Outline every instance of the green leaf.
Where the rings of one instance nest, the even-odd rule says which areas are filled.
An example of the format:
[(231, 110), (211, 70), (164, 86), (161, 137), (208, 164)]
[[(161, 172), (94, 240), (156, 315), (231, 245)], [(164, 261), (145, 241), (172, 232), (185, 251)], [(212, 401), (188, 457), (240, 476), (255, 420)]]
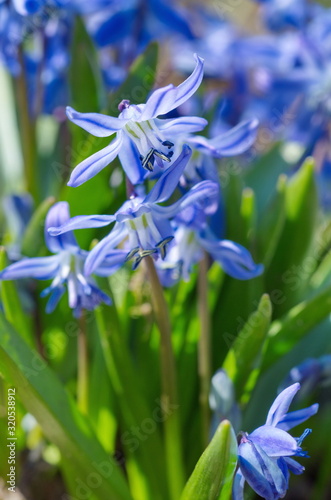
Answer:
[(22, 243), (22, 255), (29, 257), (34, 257), (40, 255), (40, 249), (45, 246), (44, 239), (44, 231), (45, 219), (50, 208), (55, 203), (55, 199), (53, 197), (49, 197), (42, 202), (38, 207), (34, 213), (25, 231)]
[(245, 185), (253, 189), (255, 193), (257, 205), (258, 213), (262, 215), (275, 192), (278, 177), (282, 174), (288, 172), (289, 166), (281, 154), (282, 143), (276, 143), (273, 147), (247, 170), (244, 174)]
[[(0, 292), (1, 303), (2, 303), (4, 314), (7, 320), (16, 327), (21, 336), (31, 347), (35, 346), (35, 339), (33, 337), (32, 330), (31, 319), (26, 316), (23, 310), (19, 296), (14, 281), (1, 281)], [(0, 270), (2, 270), (8, 265), (7, 260), (6, 252), (4, 248), (0, 246)]]
[(292, 308), (286, 315), (279, 320), (273, 322), (268, 333), (268, 340), (266, 350), (263, 357), (263, 362), (262, 369), (265, 370), (293, 348), (298, 342), (325, 318), (331, 313), (331, 287), (328, 288), (319, 293), (312, 298), (301, 303)]
[(222, 491), (228, 492), (231, 487), (233, 475), (236, 467), (237, 459), (237, 446), (235, 434), (229, 421), (224, 420), (219, 426), (212, 440), (200, 458), (184, 489), (181, 500), (218, 500)]
[(240, 398), (245, 388), (249, 382), (249, 379), (254, 369), (257, 369), (260, 361), (260, 357), (262, 349), (270, 324), (272, 312), (272, 306), (268, 295), (264, 294), (259, 302), (257, 310), (252, 314), (234, 341), (233, 345), (229, 351), (225, 360), (223, 366), (229, 376), (233, 380), (236, 390), (237, 398)]
[(261, 218), (261, 222), (259, 226), (258, 239), (259, 239), (258, 246), (259, 250), (258, 255), (258, 260), (263, 262), (266, 268), (269, 266), (271, 261), (274, 256), (284, 227), (285, 219), (285, 203), (286, 183), (287, 179), (285, 175), (281, 175), (278, 180), (277, 186), (277, 190), (274, 196)]
[(130, 68), (127, 78), (117, 91), (111, 94), (109, 100), (109, 111), (111, 115), (118, 115), (118, 105), (123, 99), (127, 99), (134, 104), (140, 104), (145, 102), (148, 95), (152, 89), (156, 79), (156, 71), (158, 59), (158, 44), (153, 41), (146, 49), (144, 53), (137, 57)]
[(63, 388), (59, 380), (36, 351), (30, 349), (10, 324), (0, 314), (0, 365), (2, 375), (16, 387), (19, 397), (25, 407), (38, 421), (48, 439), (58, 447), (66, 460), (70, 460), (74, 467), (76, 478), (77, 488), (83, 484), (100, 500), (132, 500), (128, 487), (119, 467), (112, 458), (107, 455), (95, 436), (88, 422), (78, 410), (73, 400)]
[(310, 275), (306, 271), (306, 258), (310, 268), (311, 264), (309, 254), (315, 233), (318, 209), (318, 203), (313, 160), (308, 158), (297, 173), (287, 182), (285, 197), (285, 220), (283, 229), (266, 277), (268, 291), (281, 290), (283, 294), (283, 300), (274, 303), (276, 317), (287, 311), (300, 300), (302, 294), (305, 289)]

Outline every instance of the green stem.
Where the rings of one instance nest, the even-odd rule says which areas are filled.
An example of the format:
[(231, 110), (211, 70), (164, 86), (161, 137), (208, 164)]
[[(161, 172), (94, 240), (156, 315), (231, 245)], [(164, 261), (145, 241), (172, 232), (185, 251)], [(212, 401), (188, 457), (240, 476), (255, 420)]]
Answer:
[(88, 348), (86, 330), (86, 325), (85, 316), (82, 316), (80, 320), (80, 326), (77, 340), (78, 362), (77, 399), (79, 408), (82, 413), (87, 414), (88, 412), (88, 364)]
[(37, 204), (39, 200), (39, 192), (37, 180), (37, 150), (36, 141), (35, 122), (31, 117), (29, 111), (28, 97), (26, 77), (25, 73), (23, 55), (22, 50), (20, 50), (19, 55), (21, 67), (21, 72), (16, 81), (17, 96), (19, 119), (21, 133), (24, 162), (25, 177), (26, 189), (33, 197)]
[(178, 500), (184, 487), (185, 479), (181, 442), (181, 430), (177, 388), (177, 381), (175, 359), (172, 346), (170, 317), (167, 304), (164, 296), (163, 289), (161, 284), (152, 258), (149, 255), (145, 260), (152, 293), (151, 295), (152, 303), (156, 320), (160, 333), (160, 354), (162, 387), (162, 393), (161, 398), (164, 415), (164, 426), (167, 469), (170, 492), (172, 500)]
[(209, 393), (210, 389), (211, 371), (211, 337), (210, 318), (208, 304), (208, 281), (207, 277), (208, 269), (208, 255), (205, 254), (199, 265), (198, 290), (198, 310), (200, 322), (200, 334), (198, 346), (198, 370), (200, 381), (200, 393), (199, 398), (202, 422), (202, 435), (204, 448), (208, 445), (209, 441), (210, 423)]

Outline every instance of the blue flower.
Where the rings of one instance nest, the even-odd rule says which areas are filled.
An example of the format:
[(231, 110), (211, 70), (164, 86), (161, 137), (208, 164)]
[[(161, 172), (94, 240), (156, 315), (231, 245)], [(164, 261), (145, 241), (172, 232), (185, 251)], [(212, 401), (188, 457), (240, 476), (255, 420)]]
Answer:
[(300, 438), (293, 438), (287, 431), (293, 427), (300, 424), (318, 412), (318, 403), (304, 409), (288, 413), (287, 412), (293, 398), (300, 388), (300, 383), (295, 383), (280, 393), (273, 403), (269, 411), (265, 425), (258, 428), (249, 434), (243, 432), (238, 449), (239, 468), (236, 475), (233, 487), (233, 500), (243, 500), (244, 482), (248, 483), (256, 493), (266, 500), (276, 500), (285, 496), (289, 483), (289, 472), (300, 474), (304, 471), (304, 467), (294, 460), (293, 456), (308, 457), (301, 447), (303, 440), (312, 431), (307, 428)]
[(211, 205), (208, 200), (200, 199), (187, 206), (183, 206), (177, 213), (173, 223), (176, 228), (174, 235), (174, 239), (165, 262), (160, 264), (161, 279), (164, 273), (166, 274), (164, 284), (171, 284), (176, 281), (181, 277), (185, 280), (189, 280), (192, 267), (202, 259), (204, 251), (208, 253), (215, 261), (219, 263), (225, 272), (236, 279), (245, 280), (251, 279), (260, 275), (263, 271), (263, 265), (255, 263), (249, 251), (241, 245), (229, 240), (216, 238), (212, 231), (208, 226), (208, 216), (215, 212), (215, 206)]
[(154, 163), (160, 168), (172, 161), (174, 153), (174, 140), (179, 128), (184, 132), (199, 131), (205, 127), (207, 123), (203, 118), (195, 117), (189, 117), (179, 118), (165, 122), (166, 130), (161, 130), (162, 121), (155, 120), (159, 115), (163, 115), (175, 109), (189, 99), (199, 87), (203, 77), (203, 60), (196, 55), (196, 66), (192, 74), (181, 84), (177, 87), (171, 84), (153, 92), (145, 104), (135, 105), (126, 100), (122, 101), (119, 106), (120, 113), (118, 117), (112, 117), (96, 113), (80, 113), (69, 107), (67, 109), (67, 116), (73, 122), (95, 136), (100, 137), (106, 137), (116, 134), (115, 139), (105, 148), (86, 159), (75, 168), (68, 183), (69, 186), (76, 187), (90, 179), (109, 164), (118, 156), (127, 175), (133, 184), (137, 184), (145, 178), (149, 171), (153, 171)]
[(143, 197), (139, 196), (130, 198), (114, 215), (101, 215), (77, 216), (64, 224), (49, 228), (50, 235), (58, 235), (70, 230), (91, 227), (102, 227), (115, 222), (112, 231), (93, 248), (86, 261), (85, 272), (88, 276), (101, 264), (108, 255), (109, 251), (128, 238), (126, 260), (134, 259), (134, 269), (146, 255), (152, 255), (165, 259), (168, 244), (173, 238), (174, 231), (170, 221), (176, 214), (200, 200), (207, 200), (211, 210), (215, 210), (217, 205), (218, 185), (210, 181), (204, 181), (196, 185), (176, 202), (168, 206), (161, 206), (160, 203), (168, 200), (177, 187), (180, 178), (190, 157), (191, 152), (189, 146), (184, 146), (182, 153), (174, 163), (163, 173), (147, 196)]
[(214, 375), (211, 380), (211, 385), (209, 397), (209, 405), (213, 413), (212, 415), (211, 430), (210, 434), (213, 436), (220, 422), (226, 419), (230, 420), (235, 430), (240, 427), (241, 417), (241, 413), (238, 405), (235, 400), (235, 389), (232, 381), (227, 374), (225, 370), (219, 369)]
[[(75, 316), (79, 316), (82, 309), (92, 310), (103, 301), (110, 306), (110, 298), (98, 288), (92, 278), (85, 278), (83, 271), (84, 265), (88, 252), (79, 248), (72, 232), (68, 232), (64, 235), (54, 237), (48, 234), (48, 227), (64, 224), (70, 218), (67, 202), (59, 202), (50, 209), (46, 218), (45, 231), (45, 238), (47, 247), (54, 255), (45, 257), (27, 258), (11, 265), (0, 273), (0, 280), (12, 280), (26, 278), (33, 278), (41, 280), (53, 280), (50, 286), (43, 290), (42, 297), (50, 295), (45, 311), (49, 313), (54, 310), (65, 291), (67, 285), (69, 297), (69, 305), (74, 311)], [(96, 269), (96, 274), (100, 276), (110, 276), (124, 261), (126, 253), (120, 250), (114, 252), (109, 252), (102, 265)]]

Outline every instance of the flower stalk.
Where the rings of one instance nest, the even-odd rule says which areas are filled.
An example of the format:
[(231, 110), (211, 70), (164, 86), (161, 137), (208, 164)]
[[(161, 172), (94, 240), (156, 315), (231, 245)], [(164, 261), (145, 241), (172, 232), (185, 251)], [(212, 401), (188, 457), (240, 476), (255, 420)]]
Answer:
[(201, 412), (202, 426), (202, 437), (204, 447), (208, 446), (210, 429), (210, 412), (209, 401), (210, 383), (212, 374), (211, 363), (211, 338), (210, 317), (208, 305), (208, 280), (207, 276), (208, 270), (208, 254), (205, 252), (199, 266), (198, 287), (198, 311), (200, 323), (200, 335), (198, 345), (198, 370), (200, 382), (200, 390), (199, 399)]
[(144, 259), (146, 266), (149, 280), (151, 287), (151, 295), (153, 308), (156, 320), (160, 333), (160, 357), (161, 369), (162, 391), (161, 399), (163, 412), (165, 417), (164, 424), (166, 459), (169, 485), (171, 497), (174, 500), (179, 498), (184, 486), (184, 471), (182, 458), (181, 435), (181, 431), (177, 387), (177, 380), (175, 359), (171, 339), (171, 328), (169, 311), (163, 291), (152, 257), (149, 256)]

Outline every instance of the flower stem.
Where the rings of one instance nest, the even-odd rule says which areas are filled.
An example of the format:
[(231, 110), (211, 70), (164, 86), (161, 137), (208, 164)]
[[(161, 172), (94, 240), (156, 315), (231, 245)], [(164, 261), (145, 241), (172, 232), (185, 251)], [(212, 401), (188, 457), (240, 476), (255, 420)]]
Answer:
[(25, 68), (22, 50), (20, 50), (19, 55), (21, 68), (21, 72), (16, 80), (17, 100), (18, 104), (23, 152), (26, 189), (33, 197), (37, 204), (39, 200), (39, 192), (37, 180), (37, 152), (35, 126), (35, 121), (30, 115), (29, 109), (27, 85), (25, 72)]
[(208, 445), (210, 428), (210, 418), (209, 397), (211, 374), (211, 339), (210, 318), (208, 306), (208, 282), (207, 278), (208, 266), (208, 255), (205, 254), (199, 265), (198, 290), (198, 310), (200, 321), (200, 334), (198, 346), (198, 368), (200, 383), (200, 393), (199, 398), (201, 411), (202, 425), (202, 435), (204, 448)]
[(178, 500), (184, 487), (184, 472), (181, 442), (181, 430), (177, 388), (177, 381), (175, 359), (171, 339), (171, 329), (170, 318), (168, 308), (160, 281), (152, 258), (149, 256), (144, 259), (146, 265), (152, 292), (152, 303), (156, 320), (160, 333), (160, 354), (162, 387), (161, 401), (164, 418), (164, 425), (166, 456), (168, 478), (171, 497), (174, 500)]
[(78, 364), (77, 396), (78, 406), (82, 413), (87, 414), (88, 410), (88, 348), (86, 330), (86, 322), (84, 314), (79, 321), (79, 331), (77, 340)]

